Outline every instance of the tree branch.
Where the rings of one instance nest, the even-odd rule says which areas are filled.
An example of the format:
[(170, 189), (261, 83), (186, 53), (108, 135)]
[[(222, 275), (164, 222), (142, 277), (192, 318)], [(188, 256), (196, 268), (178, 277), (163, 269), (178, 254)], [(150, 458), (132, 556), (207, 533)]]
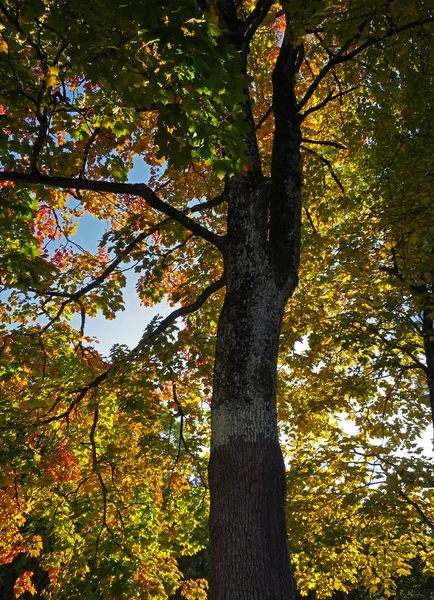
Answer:
[(434, 530), (434, 523), (427, 515), (423, 510), (418, 503), (413, 500), (398, 487), (397, 490), (398, 495), (408, 504), (412, 506), (416, 511), (419, 515), (422, 521), (432, 530)]
[(289, 285), (294, 290), (297, 283), (300, 254), (301, 220), (301, 195), (300, 148), (301, 138), (300, 123), (294, 87), (294, 80), (299, 64), (299, 58), (304, 52), (302, 45), (294, 47), (291, 27), (287, 18), (287, 24), (284, 36), (272, 74), (274, 119), (275, 125), (272, 151), (269, 229), (269, 245), (276, 268), (276, 274), (279, 279), (279, 284)]
[(45, 175), (41, 173), (25, 173), (9, 171), (2, 171), (0, 174), (0, 181), (10, 181), (31, 184), (38, 184), (56, 188), (102, 192), (118, 194), (128, 194), (142, 197), (149, 205), (152, 208), (160, 212), (173, 219), (195, 235), (211, 243), (222, 251), (224, 243), (222, 238), (209, 230), (189, 217), (184, 213), (159, 198), (153, 190), (143, 183), (137, 184), (102, 181), (98, 180), (78, 179), (72, 177), (52, 176)]
[[(118, 362), (111, 365), (104, 371), (85, 386), (79, 389), (70, 391), (69, 394), (76, 394), (76, 396), (70, 403), (66, 410), (59, 414), (41, 419), (41, 424), (46, 424), (66, 418), (66, 420), (74, 409), (90, 390), (95, 389), (109, 377), (109, 375), (114, 375), (122, 365), (130, 360), (137, 360), (139, 352), (143, 350), (146, 345), (150, 343), (163, 332), (176, 320), (180, 317), (190, 314), (198, 310), (212, 294), (221, 289), (226, 285), (226, 279), (224, 274), (221, 278), (206, 288), (202, 292), (194, 302), (173, 311), (154, 328), (150, 331), (145, 332), (138, 344), (124, 357)], [(59, 404), (65, 392), (58, 396), (46, 415), (52, 412)]]
[(88, 140), (84, 148), (83, 153), (83, 163), (81, 168), (79, 172), (79, 178), (85, 178), (85, 172), (90, 151), (93, 144), (101, 132), (102, 131), (100, 127), (96, 127), (93, 131)]
[[(59, 319), (67, 305), (73, 302), (79, 302), (80, 298), (84, 295), (98, 287), (116, 268), (122, 261), (133, 250), (147, 237), (160, 229), (161, 225), (170, 219), (167, 219), (155, 225), (146, 231), (141, 233), (125, 247), (107, 267), (92, 281), (80, 289), (73, 293), (63, 292), (51, 292), (53, 291), (40, 292), (33, 288), (29, 288), (30, 291), (35, 293), (40, 296), (47, 296), (53, 298), (66, 298), (61, 304), (55, 316), (50, 319), (47, 324), (43, 327), (42, 332), (50, 328), (52, 324)], [(83, 318), (83, 307), (81, 305), (82, 320)]]
[(256, 125), (255, 129), (258, 130), (266, 121), (272, 113), (273, 111), (273, 106), (272, 103), (265, 113), (260, 119)]
[(203, 203), (198, 203), (189, 208), (188, 212), (192, 213), (193, 212), (198, 212), (218, 206), (227, 201), (227, 194), (224, 192), (219, 195), (211, 200), (207, 201)]
[(301, 146), (302, 149), (315, 156), (324, 164), (328, 167), (329, 170), (332, 177), (340, 189), (343, 195), (345, 194), (345, 190), (341, 182), (337, 176), (330, 162), (330, 161), (320, 154), (319, 154), (313, 150), (305, 146)]
[(301, 110), (311, 98), (322, 81), (335, 66), (352, 59), (374, 44), (380, 43), (393, 36), (413, 28), (421, 26), (430, 23), (434, 22), (434, 17), (427, 17), (427, 18), (411, 22), (401, 27), (390, 28), (383, 36), (367, 38), (366, 41), (359, 46), (348, 52), (347, 51), (354, 43), (357, 40), (348, 40), (344, 46), (326, 63), (309, 87), (304, 96), (298, 104), (298, 109)]
[(335, 94), (332, 92), (329, 93), (324, 100), (313, 106), (300, 115), (303, 120), (310, 114), (323, 108), (330, 102), (350, 93), (356, 90), (360, 86), (353, 86), (345, 90), (344, 90)]
[[(40, 126), (38, 132), (36, 139), (33, 145), (31, 154), (30, 163), (31, 168), (33, 172), (38, 172), (37, 165), (38, 159), (48, 133), (49, 121), (48, 117), (44, 113), (40, 111), (39, 101), (38, 103), (37, 114), (36, 116)], [(43, 84), (43, 89), (45, 86)]]
[(179, 308), (173, 311), (153, 330), (145, 333), (137, 345), (128, 353), (127, 358), (132, 358), (140, 352), (147, 344), (150, 341), (163, 332), (176, 320), (180, 317), (190, 314), (198, 310), (212, 294), (221, 289), (226, 285), (226, 279), (224, 274), (221, 278), (203, 290), (196, 300), (196, 301), (188, 305)]
[(303, 207), (309, 222), (315, 235), (319, 236), (319, 234), (317, 229), (314, 223), (311, 215), (309, 210), (307, 206), (305, 206)]
[(247, 59), (250, 43), (256, 32), (266, 17), (270, 9), (274, 2), (274, 0), (258, 0), (257, 4), (244, 23), (245, 31), (241, 52), (242, 56), (242, 64), (245, 66)]
[(330, 146), (334, 147), (338, 149), (347, 150), (347, 147), (342, 144), (336, 142), (330, 141), (319, 140), (315, 140), (304, 138), (301, 140), (303, 144), (304, 143), (316, 144), (321, 145)]

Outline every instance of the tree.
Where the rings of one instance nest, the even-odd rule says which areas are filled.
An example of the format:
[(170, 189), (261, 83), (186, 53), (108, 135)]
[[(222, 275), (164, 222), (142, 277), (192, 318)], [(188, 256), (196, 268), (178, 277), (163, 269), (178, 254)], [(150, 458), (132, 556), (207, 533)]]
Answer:
[[(172, 553), (175, 545), (188, 555), (200, 547), (196, 537), (178, 535), (177, 524), (184, 518), (196, 533), (202, 517), (193, 508), (200, 502), (205, 423), (199, 419), (184, 430), (185, 417), (198, 413), (198, 396), (209, 393), (210, 363), (214, 357), (209, 474), (213, 598), (294, 598), (285, 522), (285, 465), (279, 444), (276, 401), (279, 336), (286, 305), (297, 286), (302, 228), (302, 143), (313, 160), (305, 161), (306, 187), (313, 186), (320, 170), (313, 159), (329, 168), (335, 184), (342, 186), (328, 158), (316, 152), (316, 146), (341, 150), (363, 135), (335, 126), (330, 129), (341, 141), (325, 136), (323, 111), (339, 104), (351, 116), (357, 112), (346, 102), (355, 91), (374, 102), (368, 62), (372, 56), (386, 57), (390, 42), (402, 46), (401, 66), (409, 55), (408, 33), (424, 40), (433, 17), (428, 7), (395, 3), (255, 2), (164, 3), (164, 7), (135, 2), (58, 3), (49, 1), (0, 1), (3, 24), (0, 63), (3, 78), (2, 191), (9, 208), (1, 226), (5, 236), (2, 284), (10, 291), (3, 306), (4, 393), (12, 398), (5, 410), (5, 424), (15, 437), (6, 447), (5, 508), (12, 522), (17, 508), (10, 498), (23, 498), (15, 535), (8, 545), (7, 561), (27, 550), (38, 554), (40, 541), (53, 548), (45, 565), (57, 597), (62, 597), (65, 578), (74, 578), (69, 597), (129, 597), (174, 591), (181, 577)], [(115, 346), (109, 359), (99, 356), (85, 336), (85, 320), (100, 309), (109, 319), (122, 304), (123, 264), (131, 261), (141, 276), (137, 288), (144, 303), (156, 303), (165, 295), (179, 307), (163, 320), (153, 322), (133, 350)], [(75, 250), (70, 239), (79, 206), (112, 223), (95, 255)], [(154, 168), (149, 183), (125, 182), (136, 153)], [(184, 582), (185, 597), (201, 597), (205, 582)], [(20, 521), (33, 502), (38, 502), (38, 519)], [(49, 485), (53, 496), (44, 512), (41, 491)], [(11, 216), (19, 217), (15, 236), (8, 234)], [(81, 317), (78, 332), (68, 320), (75, 312)], [(25, 572), (17, 585), (25, 589), (32, 577)], [(187, 326), (175, 332), (174, 322), (184, 316)], [(142, 521), (145, 505), (152, 516), (145, 528)], [(23, 440), (25, 448), (18, 454), (12, 445)], [(208, 338), (218, 322), (215, 343)], [(179, 466), (181, 451), (187, 460)]]
[[(432, 123), (424, 108), (430, 104), (422, 99), (432, 84), (428, 54), (429, 42), (413, 41), (409, 57), (401, 67), (395, 60), (402, 47), (394, 42), (386, 51), (393, 60), (385, 61), (383, 55), (371, 54), (363, 60), (376, 84), (374, 97), (355, 96), (339, 109), (349, 131), (356, 131), (356, 123), (363, 123), (364, 144), (355, 139), (344, 142), (351, 148), (349, 152), (326, 147), (320, 153), (327, 160), (325, 176), (309, 168), (304, 200), (306, 222), (300, 290), (292, 300), (284, 328), (285, 347), (280, 356), (288, 356), (279, 386), (281, 409), (289, 426), (282, 424), (290, 443), (288, 450), (291, 462), (290, 481), (298, 504), (288, 506), (290, 528), (298, 585), (307, 591), (313, 583), (319, 590), (352, 588), (363, 583), (368, 590), (389, 570), (389, 582), (385, 577), (382, 584), (393, 594), (393, 574), (411, 569), (412, 553), (431, 546), (430, 537), (432, 529), (431, 466), (421, 458), (417, 440), (427, 427), (429, 369), (424, 352), (425, 338), (421, 302), (432, 303), (432, 205), (427, 199), (431, 185), (428, 166)], [(399, 523), (395, 544), (374, 530), (391, 531)], [(418, 105), (409, 111), (409, 97), (418, 92)], [(411, 82), (418, 72), (426, 75), (416, 88)], [(325, 177), (325, 186), (315, 185), (315, 177)], [(304, 527), (300, 526), (299, 513), (303, 513)], [(391, 516), (395, 525), (385, 523)], [(380, 118), (386, 106), (387, 117)]]

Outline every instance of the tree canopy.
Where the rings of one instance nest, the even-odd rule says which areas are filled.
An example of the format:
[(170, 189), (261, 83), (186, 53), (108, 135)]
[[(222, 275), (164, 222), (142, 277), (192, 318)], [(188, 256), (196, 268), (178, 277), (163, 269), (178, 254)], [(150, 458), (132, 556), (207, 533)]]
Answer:
[[(295, 579), (300, 594), (323, 598), (357, 589), (392, 596), (398, 582), (416, 569), (422, 579), (434, 575), (433, 463), (422, 451), (419, 440), (434, 417), (434, 265), (432, 8), (427, 1), (230, 1), (184, 2), (0, 0), (0, 267), (1, 289), (0, 320), (0, 497), (0, 586), (19, 597), (30, 593), (57, 599), (169, 598), (206, 599), (210, 583), (207, 568), (189, 569), (187, 557), (203, 557), (209, 545), (207, 518), (213, 477), (207, 478), (216, 337), (223, 339), (222, 308), (232, 290), (239, 295), (233, 268), (237, 254), (256, 267), (261, 282), (272, 269), (276, 280), (292, 279), (282, 323), (277, 368), (277, 419), (287, 478), (286, 523)], [(145, 307), (168, 301), (172, 312), (136, 327), (144, 333), (134, 349), (116, 343), (106, 357), (86, 330), (88, 319), (101, 312), (109, 322), (124, 307), (123, 292), (130, 272), (138, 274), (137, 293)], [(96, 253), (75, 243), (76, 224), (87, 214), (107, 223)], [(151, 168), (148, 181), (128, 182), (137, 155)], [(302, 190), (302, 205), (284, 203), (290, 180)], [(259, 244), (267, 248), (260, 266)], [(259, 197), (271, 193), (269, 204)]]

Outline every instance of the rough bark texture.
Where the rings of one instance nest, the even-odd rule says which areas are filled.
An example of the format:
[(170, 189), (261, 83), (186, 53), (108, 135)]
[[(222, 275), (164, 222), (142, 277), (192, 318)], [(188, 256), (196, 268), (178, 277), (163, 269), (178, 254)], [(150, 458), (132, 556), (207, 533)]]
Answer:
[[(212, 408), (212, 433), (209, 478), (211, 503), (210, 522), (213, 600), (292, 600), (294, 596), (285, 522), (285, 467), (278, 439), (276, 404), (277, 361), (280, 327), (286, 303), (296, 286), (299, 262), (301, 221), (300, 122), (293, 85), (300, 49), (294, 48), (289, 27), (283, 39), (273, 74), (273, 107), (275, 128), (270, 177), (263, 177), (248, 89), (243, 107), (248, 131), (245, 136), (249, 173), (232, 177), (226, 184), (228, 203), (227, 233), (223, 249), (226, 283), (226, 297), (219, 321), (214, 376), (214, 390)], [(220, 13), (227, 35), (240, 53), (240, 70), (245, 73), (249, 40), (264, 18), (272, 2), (259, 2), (247, 25), (238, 21), (234, 0), (220, 0)]]
[(293, 597), (285, 521), (285, 469), (277, 435), (276, 402), (276, 366), (279, 330), (283, 307), (282, 296), (270, 282), (254, 279), (252, 268), (255, 262), (245, 255), (248, 274), (245, 278), (237, 277), (233, 285), (228, 285), (228, 292), (219, 325), (213, 405), (213, 430), (211, 458), (209, 467), (211, 496), (210, 528), (212, 549), (214, 599), (237, 600), (287, 600)]
[(210, 485), (214, 485), (219, 491), (214, 497), (211, 515), (211, 536), (213, 547), (213, 599), (264, 600), (290, 600), (293, 596), (287, 541), (285, 531), (285, 473), (281, 450), (278, 443), (259, 437), (253, 442), (247, 442), (240, 436), (213, 450)]
[(213, 570), (213, 596), (215, 600), (289, 600), (294, 597), (285, 524), (285, 468), (278, 440), (276, 408), (276, 370), (280, 327), (285, 304), (295, 285), (289, 267), (284, 278), (280, 262), (276, 260), (269, 240), (267, 218), (273, 187), (267, 179), (254, 175), (235, 178), (231, 183), (225, 258), (227, 293), (219, 324), (217, 343), (212, 418), (212, 444), (209, 470), (211, 498), (210, 528)]
[(432, 318), (430, 317), (431, 311), (429, 310), (423, 310), (423, 330), (424, 346), (426, 361), (426, 373), (429, 399), (431, 410), (431, 415), (433, 427), (434, 429), (434, 326)]

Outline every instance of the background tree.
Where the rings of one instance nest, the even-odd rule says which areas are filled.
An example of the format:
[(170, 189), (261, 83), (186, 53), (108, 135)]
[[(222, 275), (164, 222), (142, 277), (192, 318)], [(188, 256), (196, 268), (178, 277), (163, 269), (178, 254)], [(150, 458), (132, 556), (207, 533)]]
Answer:
[[(351, 588), (355, 581), (377, 587), (379, 571), (389, 570), (390, 576), (410, 568), (412, 554), (432, 543), (431, 465), (422, 458), (418, 440), (427, 428), (429, 376), (428, 355), (423, 356), (427, 338), (421, 303), (429, 304), (432, 285), (431, 259), (432, 221), (430, 196), (430, 145), (432, 121), (424, 111), (432, 82), (428, 39), (423, 39), (409, 47), (408, 55), (394, 42), (385, 50), (394, 61), (383, 62), (376, 53), (368, 54), (363, 64), (375, 81), (373, 100), (358, 95), (341, 102), (338, 113), (344, 124), (342, 132), (354, 132), (362, 119), (364, 144), (350, 136), (336, 138), (349, 149), (330, 146), (321, 150), (321, 160), (306, 148), (307, 167), (305, 249), (299, 293), (291, 300), (292, 316), (284, 326), (287, 362), (283, 360), (280, 401), (284, 418), (293, 428), (281, 425), (287, 432), (292, 465), (290, 478), (300, 493), (298, 508), (307, 506), (304, 531), (298, 525), (296, 513), (290, 509), (292, 531), (300, 532), (300, 556), (294, 556), (306, 590), (322, 581), (322, 588)], [(394, 543), (383, 546), (387, 529), (380, 515), (392, 515), (397, 525), (397, 514), (391, 507), (398, 500), (408, 525), (413, 520), (412, 534), (400, 525), (396, 535), (402, 535), (399, 560)], [(312, 547), (314, 539), (323, 541), (323, 560)], [(311, 474), (315, 473), (319, 487), (305, 485)], [(415, 110), (409, 110), (410, 98), (420, 92)], [(314, 184), (315, 176), (325, 180), (320, 193)], [(418, 73), (424, 73), (424, 80), (413, 86)], [(332, 565), (337, 551), (340, 569)], [(322, 161), (323, 173), (313, 171)], [(403, 62), (401, 70), (397, 55), (399, 49)]]
[[(387, 424), (378, 407), (387, 407), (396, 372), (429, 373), (429, 322), (422, 333), (426, 360), (422, 366), (418, 343), (397, 319), (376, 318), (374, 338), (353, 353), (347, 327), (357, 308), (365, 324), (377, 297), (362, 304), (369, 260), (387, 248), (378, 284), (391, 276), (414, 292), (405, 261), (395, 268), (390, 243), (401, 244), (393, 219), (394, 202), (366, 194), (355, 176), (356, 149), (377, 145), (379, 159), (360, 163), (375, 181), (385, 182), (380, 139), (372, 130), (370, 111), (384, 113), (387, 93), (403, 91), (383, 65), (397, 46), (397, 77), (413, 77), (413, 92), (420, 79), (403, 68), (412, 52), (418, 56), (429, 43), (430, 8), (420, 5), (341, 3), (212, 2), (201, 8), (192, 2), (154, 7), (144, 2), (59, 4), (50, 2), (0, 2), (3, 27), (0, 62), (3, 83), (2, 192), (8, 207), (5, 222), (3, 333), (4, 486), (6, 517), (17, 525), (6, 546), (5, 563), (26, 552), (37, 555), (50, 580), (50, 592), (58, 597), (166, 597), (180, 585), (185, 598), (205, 597), (206, 580), (183, 580), (175, 556), (193, 554), (206, 545), (203, 524), (208, 410), (202, 406), (214, 377), (209, 475), (213, 598), (293, 598), (285, 524), (285, 465), (279, 445), (276, 403), (278, 343), (285, 305), (297, 286), (301, 236), (302, 149), (304, 165), (306, 219), (304, 281), (314, 287), (319, 280), (331, 289), (314, 311), (305, 311), (303, 287), (291, 306), (283, 330), (279, 410), (293, 449), (289, 497), (298, 512), (314, 494), (319, 502), (317, 527), (296, 529), (290, 507), (290, 540), (302, 590), (317, 588), (322, 596), (357, 585), (361, 572), (367, 588), (392, 590), (394, 569), (409, 572), (408, 560), (417, 554), (428, 570), (432, 568), (432, 538), (425, 526), (432, 524), (423, 472), (402, 479), (393, 454), (401, 437), (400, 420), (391, 418), (387, 447), (376, 448), (379, 429)], [(178, 305), (166, 319), (153, 320), (134, 349), (115, 345), (109, 357), (101, 357), (85, 334), (86, 318), (100, 310), (109, 319), (121, 308), (127, 262), (140, 274), (138, 293), (146, 305), (165, 298)], [(73, 245), (74, 223), (83, 210), (110, 223), (94, 255)], [(421, 379), (400, 379), (399, 387), (409, 397), (399, 405), (415, 431), (427, 413), (420, 401)], [(379, 339), (401, 343), (402, 335), (413, 357), (384, 362), (384, 385), (365, 373), (378, 372)], [(360, 543), (341, 544), (348, 532), (331, 523), (324, 500), (332, 494), (351, 532), (369, 531)], [(359, 525), (370, 520), (380, 513), (390, 540), (402, 543), (395, 552), (372, 553), (381, 531)], [(137, 153), (153, 168), (150, 181), (138, 184), (125, 182)], [(316, 451), (334, 470), (319, 467), (307, 497), (297, 475), (313, 473), (310, 458)], [(371, 483), (372, 464), (386, 470), (384, 503), (382, 487), (362, 496), (358, 489)], [(345, 413), (360, 428), (354, 441), (333, 426), (333, 416)], [(287, 345), (308, 335), (309, 349), (287, 363)], [(359, 561), (355, 574), (334, 566), (349, 548)], [(32, 571), (26, 569), (15, 583), (17, 594), (33, 588)], [(380, 316), (397, 290), (378, 286)], [(430, 281), (422, 279), (427, 291), (419, 307), (429, 320)], [(322, 553), (329, 523), (332, 531), (332, 552)], [(403, 511), (393, 497), (398, 488), (407, 499)], [(16, 237), (7, 232), (14, 215), (19, 216)], [(428, 247), (425, 234), (418, 238), (414, 253)], [(311, 568), (305, 546), (315, 550), (316, 568)], [(353, 265), (359, 296), (349, 285)], [(367, 234), (355, 224), (359, 208)], [(322, 412), (316, 409), (322, 391), (327, 391)], [(344, 166), (338, 174), (335, 158), (340, 151)], [(341, 464), (330, 458), (334, 449), (342, 454)], [(70, 325), (73, 314), (79, 315), (79, 330)], [(330, 192), (330, 182), (339, 190), (338, 200)], [(416, 95), (401, 99), (410, 108)], [(397, 519), (390, 519), (390, 504), (397, 510)], [(335, 327), (343, 306), (349, 311)], [(186, 327), (174, 328), (181, 316)], [(410, 122), (401, 128), (414, 134)]]

